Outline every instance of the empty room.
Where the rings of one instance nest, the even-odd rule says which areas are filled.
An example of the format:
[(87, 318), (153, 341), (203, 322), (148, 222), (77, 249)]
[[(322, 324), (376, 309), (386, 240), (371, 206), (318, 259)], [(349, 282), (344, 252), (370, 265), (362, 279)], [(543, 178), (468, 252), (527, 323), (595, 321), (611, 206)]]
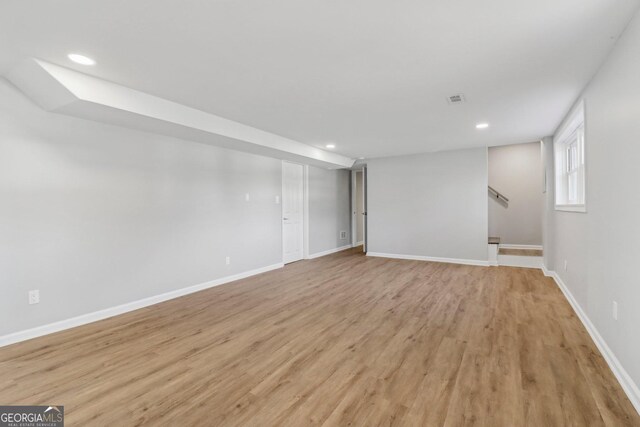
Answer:
[(435, 1), (77, 0), (37, 1), (0, 1), (0, 426), (463, 426), (640, 426), (640, 195), (640, 0)]

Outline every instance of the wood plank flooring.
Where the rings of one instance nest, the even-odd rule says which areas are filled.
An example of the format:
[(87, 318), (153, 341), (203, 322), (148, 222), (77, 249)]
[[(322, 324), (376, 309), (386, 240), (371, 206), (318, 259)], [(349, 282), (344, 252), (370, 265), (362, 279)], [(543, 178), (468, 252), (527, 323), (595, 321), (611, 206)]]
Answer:
[(503, 267), (481, 267), (366, 257), (354, 250), (293, 264), (278, 270), (201, 292), (96, 323), (0, 349), (0, 404), (64, 404), (67, 426), (199, 425), (208, 426), (395, 425), (424, 426), (640, 426), (640, 419), (575, 314), (555, 284), (538, 270)]
[(538, 249), (519, 249), (503, 248), (499, 248), (499, 255), (506, 255), (529, 256), (543, 256), (543, 251)]

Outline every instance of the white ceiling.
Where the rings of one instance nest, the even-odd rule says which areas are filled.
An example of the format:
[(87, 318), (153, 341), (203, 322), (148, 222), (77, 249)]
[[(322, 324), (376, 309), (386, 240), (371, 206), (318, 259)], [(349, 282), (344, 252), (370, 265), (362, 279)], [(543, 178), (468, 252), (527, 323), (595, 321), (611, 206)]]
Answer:
[[(376, 157), (457, 148), (529, 142), (551, 134), (576, 97), (600, 65), (639, 4), (640, 0), (438, 0), (323, 0), (112, 0), (108, 1), (64, 0), (49, 1), (1, 0), (0, 5), (0, 75), (26, 57), (36, 57), (315, 146), (336, 143), (336, 152), (351, 157)], [(95, 67), (76, 66), (65, 57), (70, 52), (83, 53), (99, 61)], [(446, 95), (463, 92), (468, 100), (464, 105), (447, 105)], [(477, 131), (474, 124), (483, 120), (492, 124), (488, 130)]]

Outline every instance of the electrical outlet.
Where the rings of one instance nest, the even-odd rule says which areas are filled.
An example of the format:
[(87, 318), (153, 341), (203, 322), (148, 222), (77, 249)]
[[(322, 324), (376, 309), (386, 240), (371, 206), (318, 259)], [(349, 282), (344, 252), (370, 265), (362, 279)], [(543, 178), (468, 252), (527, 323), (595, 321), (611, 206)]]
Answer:
[(340, 239), (346, 239), (347, 237), (347, 232), (345, 231), (340, 231)]
[(226, 263), (226, 265), (230, 265), (230, 258), (231, 257), (227, 256), (225, 261)]
[(275, 197), (275, 203), (278, 204), (280, 203), (280, 197), (281, 196), (277, 195)]
[(40, 297), (39, 290), (30, 290), (28, 294), (29, 298), (29, 304), (38, 304), (40, 301)]
[(567, 271), (568, 265), (568, 264), (567, 260), (564, 260), (564, 271)]
[(245, 201), (248, 201), (246, 202), (250, 201), (250, 195), (251, 194), (247, 193), (245, 195)]
[(613, 319), (617, 321), (618, 319), (618, 303), (615, 301), (613, 301), (612, 306), (612, 315)]

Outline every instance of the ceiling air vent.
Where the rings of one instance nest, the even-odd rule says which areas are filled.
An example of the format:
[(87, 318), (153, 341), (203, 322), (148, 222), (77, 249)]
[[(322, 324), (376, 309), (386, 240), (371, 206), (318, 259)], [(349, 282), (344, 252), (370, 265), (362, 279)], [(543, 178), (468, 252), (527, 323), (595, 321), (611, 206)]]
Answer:
[(457, 104), (462, 103), (466, 100), (465, 99), (463, 94), (455, 94), (450, 96), (449, 97), (448, 95), (447, 100), (449, 104)]

